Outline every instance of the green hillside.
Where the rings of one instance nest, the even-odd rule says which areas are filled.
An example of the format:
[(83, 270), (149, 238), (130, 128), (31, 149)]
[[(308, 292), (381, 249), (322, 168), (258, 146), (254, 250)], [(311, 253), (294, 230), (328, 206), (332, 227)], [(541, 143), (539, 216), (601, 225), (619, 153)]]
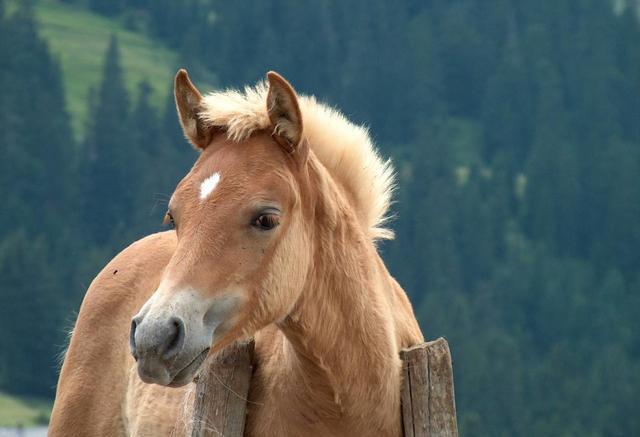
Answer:
[(177, 65), (177, 54), (144, 35), (127, 30), (121, 23), (98, 15), (86, 9), (52, 0), (41, 0), (36, 3), (35, 10), (41, 33), (49, 43), (52, 53), (61, 62), (67, 98), (68, 109), (72, 117), (73, 127), (77, 136), (84, 127), (89, 89), (99, 83), (106, 49), (110, 36), (115, 33), (120, 44), (123, 68), (126, 73), (127, 86), (132, 96), (137, 96), (137, 84), (145, 78), (150, 83), (154, 91), (152, 103), (158, 105), (163, 103)]
[(46, 400), (26, 399), (13, 396), (0, 392), (0, 427), (31, 426), (45, 424), (48, 422), (51, 410), (51, 402)]

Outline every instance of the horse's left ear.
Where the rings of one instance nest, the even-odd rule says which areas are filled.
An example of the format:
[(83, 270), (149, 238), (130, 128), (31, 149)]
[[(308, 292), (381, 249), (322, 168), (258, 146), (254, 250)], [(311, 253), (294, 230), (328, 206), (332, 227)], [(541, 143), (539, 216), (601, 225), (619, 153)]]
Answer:
[(267, 98), (267, 107), (269, 118), (273, 128), (273, 138), (287, 151), (291, 153), (297, 152), (301, 144), (303, 127), (301, 114), (296, 93), (292, 86), (281, 76), (275, 72), (271, 71), (267, 73), (267, 78), (269, 85), (269, 90)]

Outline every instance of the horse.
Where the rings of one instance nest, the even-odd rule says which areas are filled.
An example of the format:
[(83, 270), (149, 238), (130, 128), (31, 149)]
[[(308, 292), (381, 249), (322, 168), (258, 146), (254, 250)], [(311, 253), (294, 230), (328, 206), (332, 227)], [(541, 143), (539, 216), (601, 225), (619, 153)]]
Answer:
[(310, 96), (298, 95), (288, 81), (273, 71), (255, 86), (201, 95), (183, 69), (176, 74), (174, 91), (178, 117), (186, 138), (201, 153), (189, 173), (179, 182), (169, 202), (165, 219), (174, 229), (147, 236), (122, 251), (95, 278), (85, 295), (61, 370), (49, 431), (49, 436), (148, 436), (181, 435), (189, 430), (190, 399), (195, 379), (205, 360), (233, 342), (251, 337), (255, 340), (254, 365), (245, 427), (246, 436), (401, 436), (401, 349), (424, 341), (406, 293), (388, 271), (379, 254), (377, 243), (394, 235), (385, 225), (394, 187), (394, 171), (390, 161), (382, 159), (365, 128), (351, 123), (338, 111)]

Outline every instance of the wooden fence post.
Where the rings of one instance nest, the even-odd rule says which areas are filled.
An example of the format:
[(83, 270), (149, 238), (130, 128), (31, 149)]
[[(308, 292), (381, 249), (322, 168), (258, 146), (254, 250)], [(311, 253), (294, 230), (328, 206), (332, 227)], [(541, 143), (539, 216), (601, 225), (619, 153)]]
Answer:
[[(400, 352), (403, 363), (402, 404), (402, 414), (404, 437), (458, 437), (455, 405), (452, 366), (448, 344), (444, 338), (433, 341), (413, 346)], [(196, 385), (192, 425), (190, 437), (222, 436), (227, 437), (243, 437), (249, 387), (253, 370), (252, 365), (254, 344), (251, 340), (243, 343), (234, 343), (206, 362)]]
[(434, 341), (420, 344), (404, 350), (400, 354), (403, 361), (402, 409), (404, 433), (405, 437), (458, 437), (455, 404), (453, 377), (451, 357), (447, 340), (440, 338)]
[(243, 342), (236, 342), (221, 351), (214, 357), (206, 361), (196, 384), (196, 389), (190, 436), (195, 437), (221, 436), (228, 437), (243, 437), (244, 431), (248, 394), (253, 368), (252, 368), (254, 345), (254, 340)]

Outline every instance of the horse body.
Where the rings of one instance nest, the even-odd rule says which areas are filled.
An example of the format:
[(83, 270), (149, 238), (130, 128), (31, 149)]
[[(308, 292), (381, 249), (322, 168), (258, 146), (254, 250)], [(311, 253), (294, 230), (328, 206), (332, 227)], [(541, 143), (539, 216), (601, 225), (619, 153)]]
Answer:
[[(299, 98), (280, 76), (269, 76), (270, 88), (202, 98), (183, 73), (176, 78), (176, 102), (185, 134), (202, 152), (192, 171), (181, 181), (169, 204), (168, 218), (176, 223), (176, 230), (150, 236), (125, 249), (97, 276), (85, 297), (60, 377), (49, 435), (183, 435), (189, 427), (191, 383), (204, 357), (241, 338), (255, 336), (255, 368), (248, 407), (246, 436), (401, 436), (400, 392), (401, 372), (399, 350), (423, 340), (406, 294), (389, 274), (375, 248), (375, 239), (390, 236), (379, 224), (389, 204), (391, 169), (379, 160), (365, 132), (309, 98)], [(343, 132), (337, 140), (324, 131), (332, 127)], [(352, 147), (336, 148), (335, 142)]]
[[(137, 375), (130, 375), (135, 368), (135, 363), (129, 351), (128, 341), (130, 320), (157, 287), (163, 270), (172, 254), (176, 243), (175, 233), (171, 231), (152, 235), (132, 244), (111, 261), (99, 274), (89, 288), (83, 302), (65, 358), (57, 388), (56, 399), (49, 429), (50, 436), (79, 436), (170, 435), (166, 427), (175, 425), (175, 405), (181, 405), (185, 389), (170, 389), (156, 385), (142, 385)], [(159, 425), (165, 427), (160, 433), (142, 432), (146, 426), (150, 432)], [(160, 413), (161, 420), (152, 420), (155, 413)], [(152, 419), (140, 427), (143, 418)], [(153, 398), (153, 407), (145, 401)]]

